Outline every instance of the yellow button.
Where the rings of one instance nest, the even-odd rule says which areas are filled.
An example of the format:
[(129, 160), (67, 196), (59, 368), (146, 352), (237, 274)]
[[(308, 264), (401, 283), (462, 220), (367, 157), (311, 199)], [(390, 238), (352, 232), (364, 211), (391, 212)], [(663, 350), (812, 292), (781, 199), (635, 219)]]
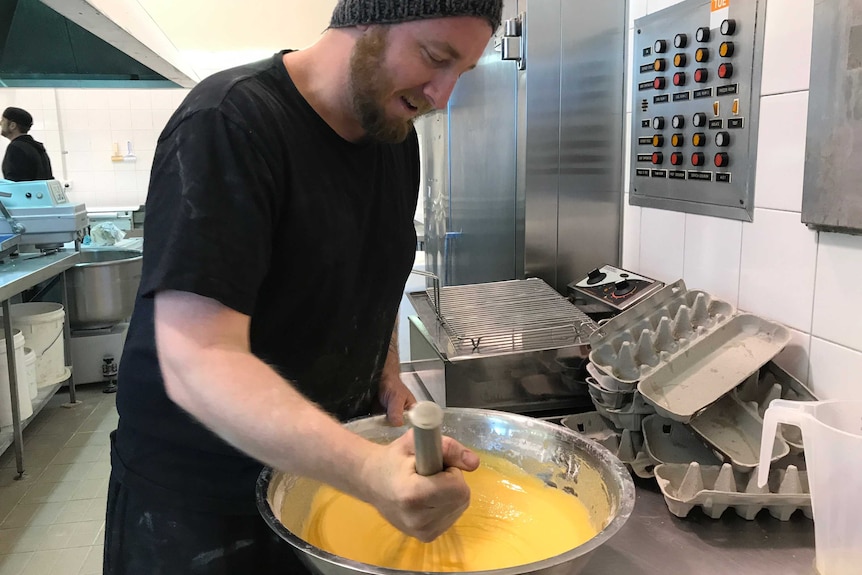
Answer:
[(695, 58), (697, 62), (704, 62), (708, 60), (709, 56), (709, 50), (706, 48), (700, 48), (696, 51)]
[(661, 147), (663, 144), (663, 137), (660, 135), (654, 135), (652, 141), (654, 147)]
[(692, 139), (692, 144), (697, 147), (701, 147), (704, 143), (704, 139), (703, 134), (699, 133), (695, 133)]
[(721, 57), (728, 57), (733, 55), (734, 51), (734, 46), (733, 42), (723, 42), (719, 48), (719, 52)]
[(734, 99), (732, 105), (732, 114), (734, 115), (738, 115), (739, 113), (739, 99)]
[(674, 57), (674, 65), (677, 67), (682, 67), (686, 65), (686, 55), (684, 54), (676, 54)]
[(682, 146), (684, 139), (682, 135), (680, 134), (673, 134), (671, 142), (674, 147), (678, 147)]

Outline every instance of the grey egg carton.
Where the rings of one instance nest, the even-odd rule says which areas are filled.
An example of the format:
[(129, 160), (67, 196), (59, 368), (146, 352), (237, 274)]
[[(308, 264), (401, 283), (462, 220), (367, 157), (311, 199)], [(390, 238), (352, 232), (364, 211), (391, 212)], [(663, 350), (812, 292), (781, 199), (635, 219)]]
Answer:
[(729, 508), (733, 508), (737, 515), (751, 521), (764, 507), (776, 519), (787, 521), (795, 511), (801, 510), (807, 518), (812, 518), (810, 490), (806, 473), (791, 465), (784, 469), (770, 470), (768, 484), (762, 488), (758, 487), (756, 470), (742, 473), (734, 470), (729, 464), (718, 466), (703, 466), (695, 462), (688, 464), (661, 464), (654, 469), (656, 479), (671, 513), (679, 517), (686, 517), (695, 506), (700, 507), (707, 516), (717, 520)]
[(610, 390), (601, 385), (595, 378), (591, 376), (586, 379), (589, 394), (594, 402), (598, 402), (610, 409), (619, 409), (633, 402), (634, 395), (636, 391), (635, 387), (629, 390)]
[(566, 416), (561, 420), (560, 424), (597, 442), (609, 450), (637, 476), (646, 479), (654, 477), (653, 470), (655, 462), (645, 453), (643, 433), (626, 429), (615, 429), (610, 422), (604, 419), (599, 412), (587, 412)]
[(591, 352), (589, 358), (598, 368), (622, 382), (635, 383), (674, 360), (730, 320), (735, 310), (730, 304), (714, 298), (704, 291), (687, 291), (684, 281), (680, 280), (657, 292), (649, 298), (615, 317), (599, 328), (590, 338)]
[(598, 399), (591, 393), (591, 399), (594, 406), (599, 414), (611, 422), (619, 429), (632, 431), (641, 432), (643, 422), (646, 417), (655, 413), (655, 409), (649, 404), (644, 399), (639, 393), (635, 392), (631, 394), (631, 400), (619, 407), (613, 407), (604, 403), (602, 399)]
[(642, 429), (644, 440), (644, 447), (647, 454), (657, 464), (688, 464), (692, 462), (696, 462), (702, 465), (721, 465), (724, 460), (723, 456), (715, 452), (709, 447), (685, 424), (664, 418), (658, 415), (650, 415), (644, 419)]
[[(815, 401), (819, 398), (799, 381), (773, 362), (769, 362), (761, 370), (750, 377), (738, 387), (733, 392), (738, 400), (746, 404), (762, 418), (771, 401), (775, 399), (784, 399), (792, 401)], [(793, 454), (802, 452), (804, 447), (801, 430), (795, 426), (783, 424), (779, 424), (777, 436), (786, 442)]]
[[(714, 449), (723, 454), (736, 470), (749, 471), (758, 466), (762, 434), (763, 420), (757, 413), (756, 408), (739, 401), (734, 394), (728, 394), (706, 409), (690, 421), (689, 426)], [(776, 462), (790, 454), (790, 448), (784, 440), (776, 435), (773, 445), (771, 462)]]
[(669, 360), (641, 378), (637, 389), (658, 413), (668, 418), (687, 423), (701, 410), (717, 401), (743, 382), (779, 353), (790, 342), (790, 332), (786, 327), (750, 314), (738, 314), (716, 327), (701, 339), (682, 349)]

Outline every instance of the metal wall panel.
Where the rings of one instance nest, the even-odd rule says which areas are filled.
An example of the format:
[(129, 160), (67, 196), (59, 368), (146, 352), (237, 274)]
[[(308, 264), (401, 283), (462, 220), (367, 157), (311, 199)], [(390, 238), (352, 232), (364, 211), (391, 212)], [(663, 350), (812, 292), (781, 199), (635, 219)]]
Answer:
[(858, 192), (862, 179), (862, 49), (862, 0), (824, 0), (815, 3), (807, 136), (802, 212), (802, 221), (817, 229), (862, 234), (862, 195)]
[(625, 116), (625, 63), (620, 51), (625, 44), (626, 0), (606, 0), (599, 3), (591, 3), (588, 11), (582, 2), (563, 1), (561, 13), (562, 32), (560, 152), (558, 227), (558, 250), (555, 288), (564, 294), (566, 284), (584, 277), (593, 269), (603, 264), (618, 264), (620, 249), (620, 225), (623, 154), (623, 120)]
[(561, 0), (530, 0), (525, 25), (527, 63), (526, 80), (525, 223), (525, 276), (538, 277), (559, 290), (557, 276), (558, 206), (560, 155), (560, 85), (562, 56), (561, 51)]

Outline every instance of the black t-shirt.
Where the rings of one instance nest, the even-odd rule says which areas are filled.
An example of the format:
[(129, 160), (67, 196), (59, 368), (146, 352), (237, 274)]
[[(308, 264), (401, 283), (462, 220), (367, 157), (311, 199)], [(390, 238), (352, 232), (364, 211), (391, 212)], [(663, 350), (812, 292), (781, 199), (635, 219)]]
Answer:
[(149, 189), (142, 279), (120, 366), (117, 403), (120, 419), (111, 460), (119, 480), (191, 508), (229, 513), (255, 513), (254, 484), (262, 465), (222, 441), (166, 397), (154, 342), (154, 295), (161, 290), (179, 290), (203, 295), (251, 317), (251, 351), (278, 371), (309, 398), (343, 420), (370, 412), (404, 286), (415, 256), (414, 214), (419, 184), (418, 141), (414, 130), (403, 144), (349, 143), (336, 134), (316, 113), (296, 89), (278, 54), (267, 60), (218, 73), (195, 86), (168, 123), (158, 141)]
[(8, 146), (2, 164), (2, 170), (4, 178), (13, 181), (49, 180), (53, 178), (51, 163), (43, 144), (35, 140), (28, 134), (23, 134), (11, 141)]

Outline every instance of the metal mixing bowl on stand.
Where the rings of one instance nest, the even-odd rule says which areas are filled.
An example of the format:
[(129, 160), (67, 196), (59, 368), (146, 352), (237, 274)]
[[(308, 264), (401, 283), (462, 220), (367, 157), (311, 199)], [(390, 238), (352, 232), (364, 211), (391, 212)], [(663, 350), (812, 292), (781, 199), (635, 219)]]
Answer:
[[(627, 520), (634, 507), (635, 488), (627, 469), (611, 452), (590, 439), (559, 425), (515, 414), (477, 409), (451, 408), (444, 411), (443, 433), (473, 449), (507, 459), (551, 486), (577, 495), (588, 511), (598, 534), (590, 540), (559, 555), (525, 565), (481, 572), (486, 575), (522, 575), (530, 573), (548, 575), (576, 575), (585, 566), (591, 553), (616, 533)], [(257, 481), (257, 505), (265, 521), (280, 537), (292, 545), (309, 569), (321, 575), (404, 575), (407, 571), (377, 567), (334, 555), (304, 541), (299, 535), (310, 510), (313, 497), (321, 483), (265, 467)], [(376, 443), (389, 443), (407, 431), (408, 427), (391, 427), (383, 415), (348, 422), (345, 427)]]

